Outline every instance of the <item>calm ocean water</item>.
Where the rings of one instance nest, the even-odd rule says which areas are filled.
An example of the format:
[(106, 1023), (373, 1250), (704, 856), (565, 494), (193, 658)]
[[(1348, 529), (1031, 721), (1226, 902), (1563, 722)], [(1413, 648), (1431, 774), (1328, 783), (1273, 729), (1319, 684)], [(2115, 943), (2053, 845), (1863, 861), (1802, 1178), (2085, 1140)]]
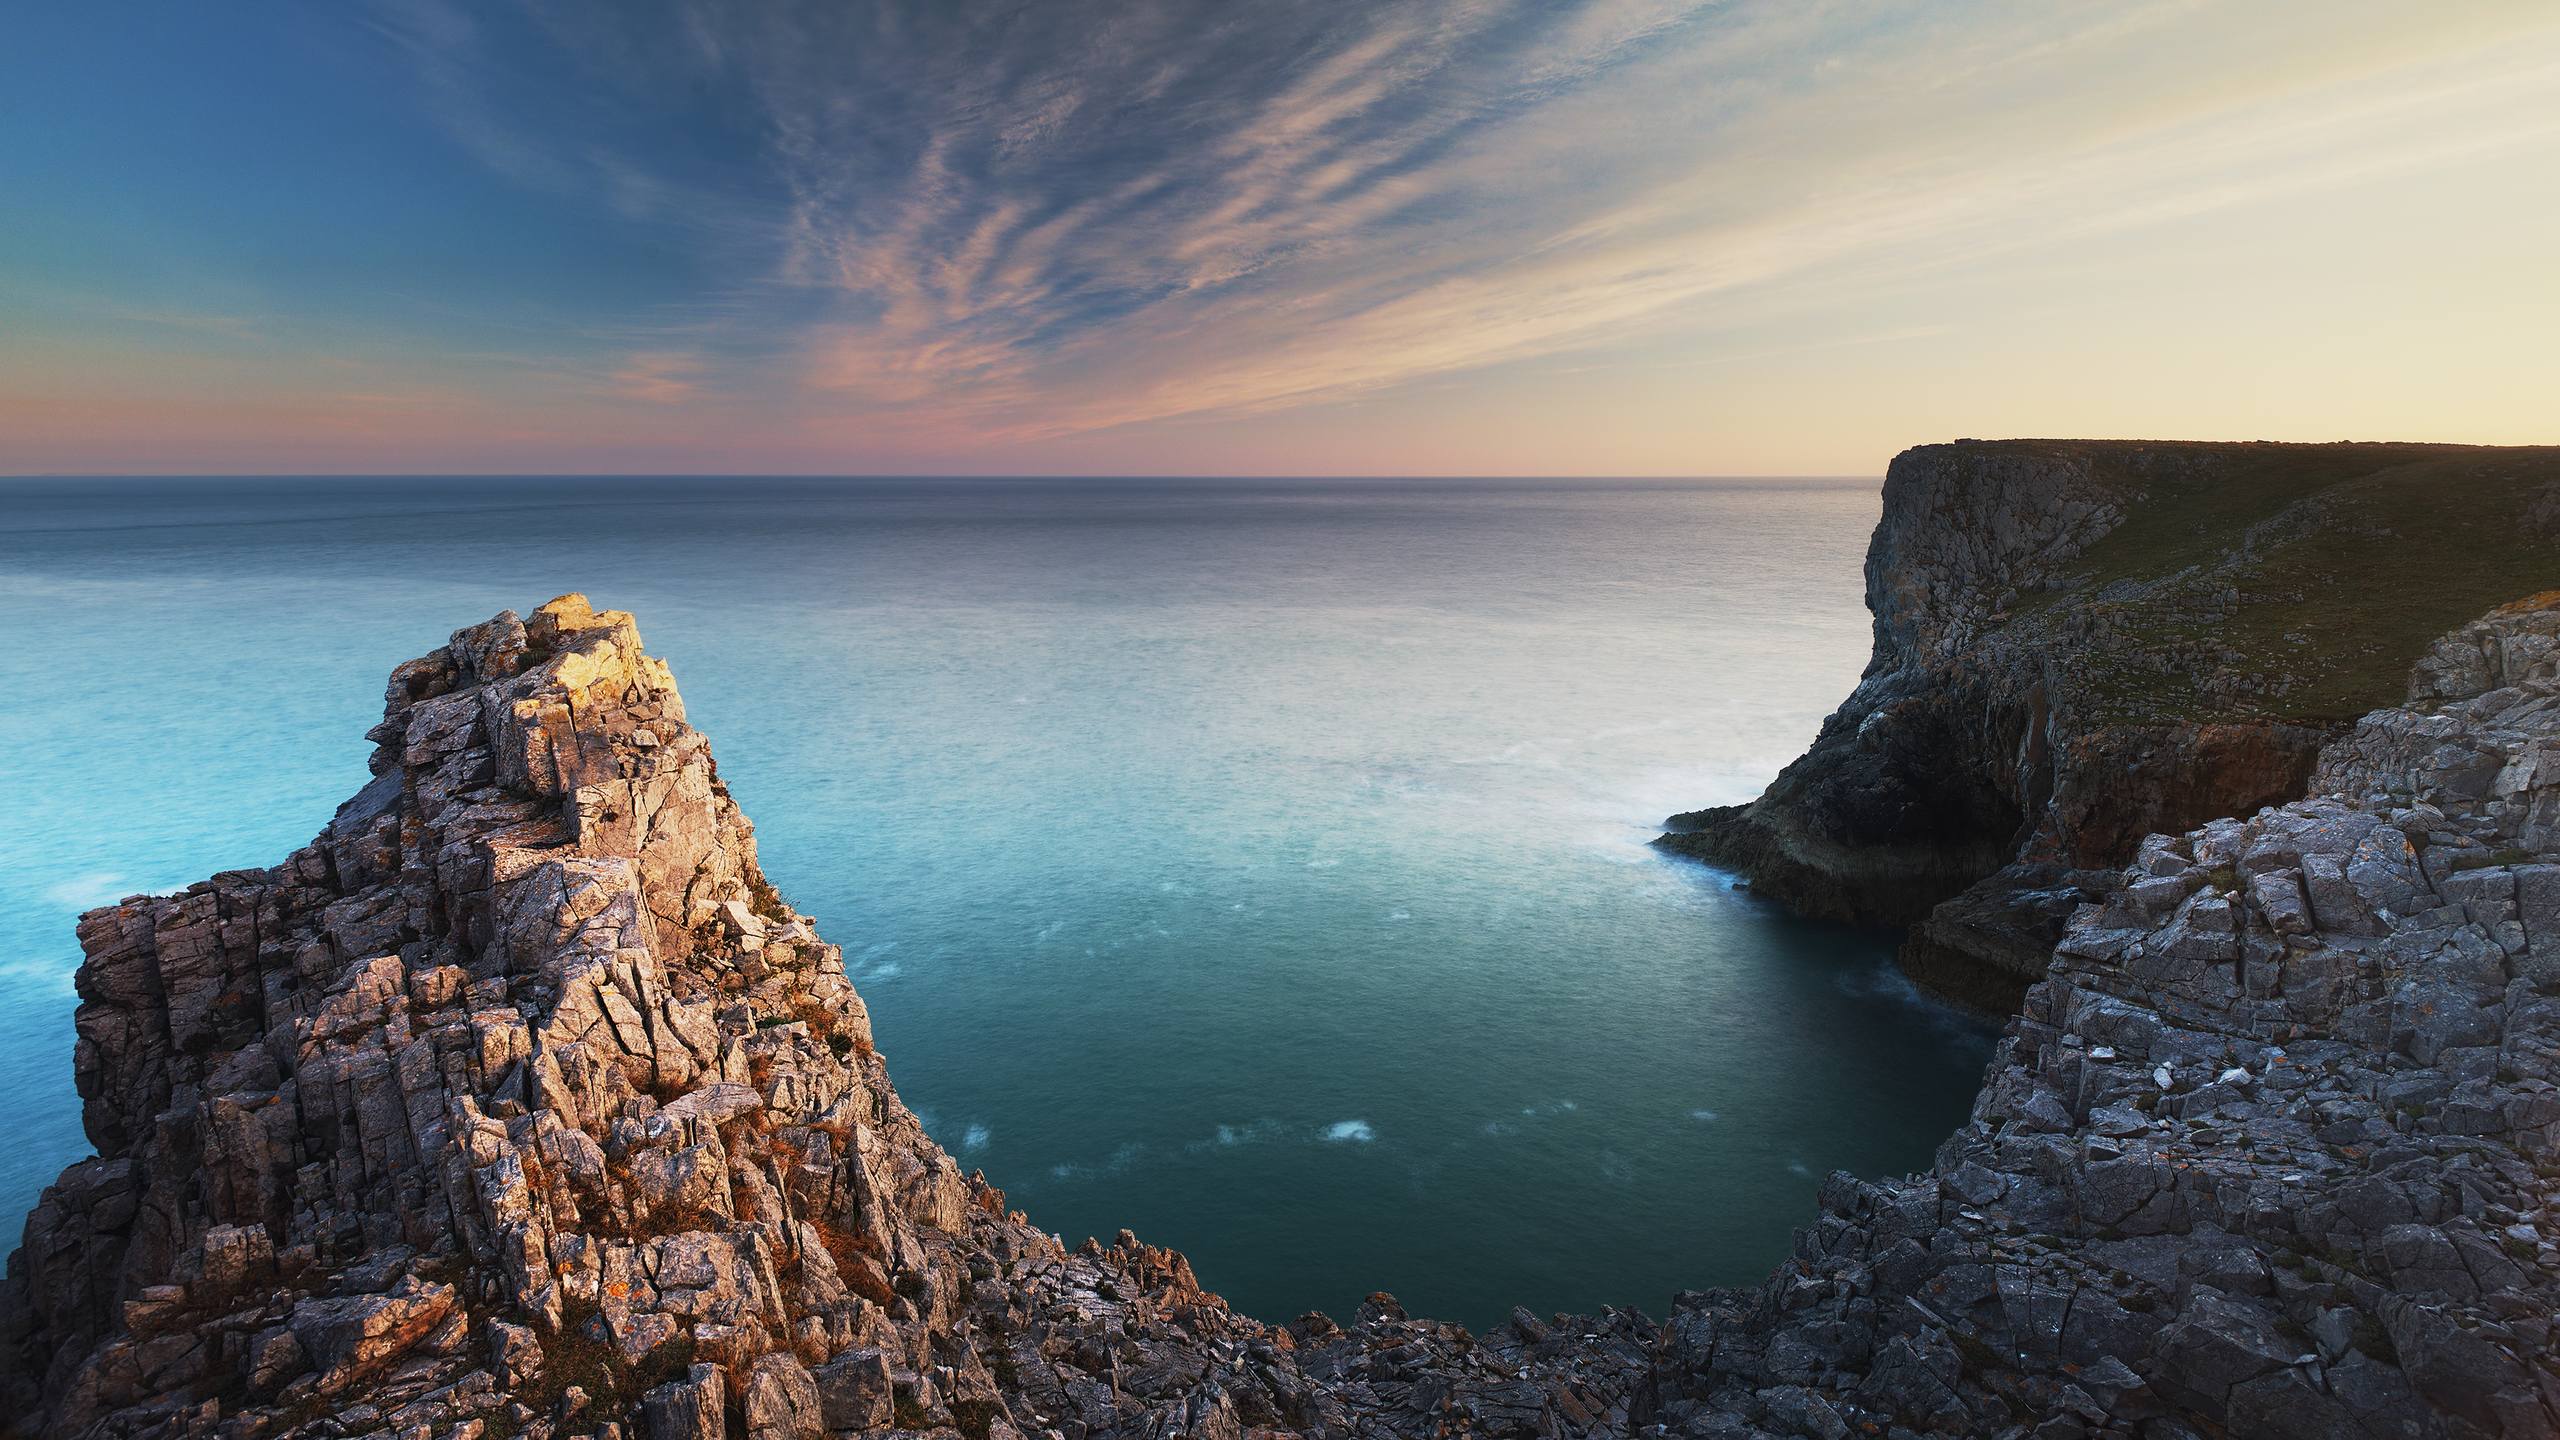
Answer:
[(1783, 1255), (1828, 1168), (1878, 1175), (1918, 1167), (1968, 1108), (1990, 1034), (1912, 995), (1877, 936), (1799, 922), (1643, 845), (1665, 812), (1755, 794), (1854, 682), (1868, 646), (1858, 566), (1877, 503), (1875, 482), (372, 480), (0, 481), (0, 1080), (11, 1096), (0, 1217), (11, 1239), (44, 1182), (84, 1151), (70, 1075), (74, 915), (87, 906), (286, 856), (360, 783), (385, 672), (462, 625), (572, 589), (637, 614), (757, 827), (769, 875), (845, 951), (902, 1094), (944, 1144), (1069, 1240), (1122, 1227), (1190, 1252), (1204, 1282), (1271, 1319), (1392, 1290), (1412, 1309), (1481, 1324), (1509, 1311), (1662, 1303), (1677, 1288), (1752, 1280)]

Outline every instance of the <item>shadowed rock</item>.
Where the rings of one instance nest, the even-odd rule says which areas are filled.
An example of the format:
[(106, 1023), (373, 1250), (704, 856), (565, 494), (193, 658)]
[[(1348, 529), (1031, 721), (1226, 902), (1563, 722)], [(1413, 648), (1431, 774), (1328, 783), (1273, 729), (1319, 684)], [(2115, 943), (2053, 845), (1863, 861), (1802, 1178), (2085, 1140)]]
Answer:
[(2439, 634), (2497, 604), (2552, 583), (2560, 536), (2560, 449), (2405, 445), (2295, 445), (2056, 441), (1959, 442), (1907, 450), (1890, 467), (1865, 570), (1875, 647), (1863, 679), (1802, 755), (1753, 803), (1671, 816), (1659, 846), (1745, 875), (1759, 892), (1807, 915), (1904, 929), (1904, 967), (1940, 993), (2004, 1015), (2038, 976), (2072, 902), (2093, 898), (2144, 837), (2299, 796), (2319, 747), (2398, 695), (2411, 665)]

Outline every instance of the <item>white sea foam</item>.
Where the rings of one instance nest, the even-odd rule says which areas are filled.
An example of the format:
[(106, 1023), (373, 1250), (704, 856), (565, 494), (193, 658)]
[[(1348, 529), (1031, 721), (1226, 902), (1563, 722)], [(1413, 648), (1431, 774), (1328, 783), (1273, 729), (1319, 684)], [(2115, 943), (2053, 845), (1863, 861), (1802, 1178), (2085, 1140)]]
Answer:
[(1688, 1114), (1690, 1119), (1703, 1123), (1715, 1122), (1719, 1117), (1718, 1112), (1712, 1109), (1699, 1108), (1690, 1110)]
[(1323, 1133), (1323, 1138), (1330, 1143), (1368, 1143), (1374, 1140), (1375, 1133), (1371, 1125), (1364, 1120), (1355, 1119), (1337, 1122), (1327, 1127)]
[(0, 961), (0, 978), (13, 986), (24, 987), (20, 994), (29, 995), (39, 992), (65, 997), (76, 995), (76, 967), (62, 964), (58, 957), (46, 955), (15, 961)]
[(982, 1124), (971, 1124), (966, 1128), (960, 1145), (964, 1152), (975, 1152), (985, 1148), (990, 1138), (988, 1128)]
[(1897, 967), (1879, 963), (1868, 967), (1844, 971), (1832, 981), (1841, 992), (1863, 999), (1882, 999), (1897, 1003), (1914, 1012), (1930, 1028), (1950, 1040), (1961, 1043), (1975, 1040), (1984, 1033), (1981, 1023), (1925, 991)]
[(1097, 1165), (1058, 1162), (1049, 1170), (1053, 1177), (1062, 1180), (1072, 1179), (1087, 1180), (1118, 1174), (1127, 1170), (1145, 1155), (1146, 1147), (1142, 1142), (1124, 1142), (1115, 1149), (1107, 1160)]
[(1195, 1151), (1214, 1149), (1229, 1149), (1262, 1143), (1294, 1133), (1279, 1121), (1266, 1118), (1239, 1124), (1219, 1124), (1210, 1138), (1190, 1143), (1186, 1148)]
[(81, 874), (47, 885), (41, 893), (48, 903), (67, 909), (83, 911), (110, 904), (128, 894), (137, 892), (120, 873), (100, 871)]
[(1614, 824), (1604, 828), (1596, 827), (1584, 833), (1577, 842), (1577, 848), (1584, 855), (1612, 865), (1635, 866), (1660, 863), (1662, 855), (1649, 844), (1659, 832), (1658, 826), (1651, 824), (1636, 825)]

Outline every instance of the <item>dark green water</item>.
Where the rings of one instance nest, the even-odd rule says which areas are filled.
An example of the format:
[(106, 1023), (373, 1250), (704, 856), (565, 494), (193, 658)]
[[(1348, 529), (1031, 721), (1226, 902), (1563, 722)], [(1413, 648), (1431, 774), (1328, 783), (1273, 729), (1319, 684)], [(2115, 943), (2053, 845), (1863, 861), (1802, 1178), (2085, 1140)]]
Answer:
[(1877, 937), (1799, 922), (1643, 845), (1665, 812), (1754, 794), (1855, 682), (1868, 640), (1857, 569), (1875, 509), (1875, 482), (671, 481), (136, 481), (0, 481), (0, 1051), (18, 1125), (0, 1164), (0, 1223), (10, 1230), (54, 1171), (84, 1152), (69, 1075), (73, 916), (86, 905), (283, 857), (359, 785), (385, 672), (458, 626), (574, 588), (638, 615), (758, 828), (768, 873), (846, 952), (902, 1093), (944, 1143), (1068, 1239), (1127, 1227), (1190, 1252), (1205, 1282), (1270, 1318), (1393, 1290), (1413, 1309), (1482, 1324), (1508, 1312), (1661, 1303), (1676, 1289), (1754, 1279), (1782, 1255), (1824, 1172), (1916, 1169), (1969, 1106), (1989, 1034), (1911, 995)]

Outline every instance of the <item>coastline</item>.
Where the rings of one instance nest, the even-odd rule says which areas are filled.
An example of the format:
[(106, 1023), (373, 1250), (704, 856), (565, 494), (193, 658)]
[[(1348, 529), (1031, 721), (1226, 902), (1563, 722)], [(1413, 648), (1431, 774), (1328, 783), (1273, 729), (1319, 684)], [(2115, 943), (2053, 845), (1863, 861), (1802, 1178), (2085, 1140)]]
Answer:
[(2422, 656), (2404, 706), (2373, 711), (2321, 753), (2308, 799), (2146, 840), (2098, 903), (2081, 903), (2000, 1046), (1973, 1114), (1928, 1173), (1875, 1183), (1833, 1174), (1793, 1261), (1756, 1289), (1683, 1294), (1662, 1323), (1632, 1310), (1552, 1324), (1525, 1313), (1481, 1338), (1374, 1297), (1345, 1328), (1315, 1316), (1277, 1328), (1233, 1314), (1174, 1256), (1129, 1237), (1070, 1251), (957, 1167), (898, 1102), (838, 953), (762, 879), (750, 829), (629, 618), (566, 596), (523, 622), (505, 614), (393, 673), (371, 784), (296, 858), (85, 918), (81, 1083), (101, 1152), (47, 1192), (0, 1300), (29, 1433), (392, 1434), (406, 1427), (566, 1435), (610, 1417), (659, 1439), (884, 1430), (965, 1434), (1429, 1434), (1454, 1421), (1489, 1434), (1838, 1434), (1869, 1424), (1917, 1432), (2126, 1434), (2153, 1421), (2311, 1435), (2372, 1419), (2420, 1435), (2536, 1434), (2560, 1219), (2534, 1166), (2560, 1146), (2560, 960), (2560, 764), (2539, 766), (2560, 731), (2560, 594), (2461, 626)]

